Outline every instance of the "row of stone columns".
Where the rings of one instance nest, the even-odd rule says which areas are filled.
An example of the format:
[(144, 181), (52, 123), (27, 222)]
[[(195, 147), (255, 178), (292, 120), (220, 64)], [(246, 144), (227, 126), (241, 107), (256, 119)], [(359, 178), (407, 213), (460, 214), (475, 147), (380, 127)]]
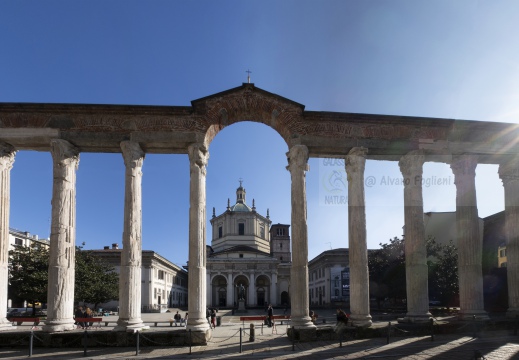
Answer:
[[(74, 329), (73, 312), (75, 237), (75, 174), (79, 160), (79, 151), (65, 140), (52, 140), (51, 147), (54, 167), (53, 182), (51, 240), (49, 277), (48, 319), (44, 327), (45, 331), (61, 331)], [(120, 144), (125, 164), (125, 199), (123, 245), (120, 280), (120, 316), (116, 330), (137, 330), (144, 327), (140, 314), (141, 296), (142, 219), (141, 210), (141, 184), (144, 153), (137, 142), (125, 141)], [(475, 186), (475, 169), (478, 157), (465, 155), (454, 157), (451, 166), (456, 179), (456, 219), (458, 235), (461, 315), (465, 317), (484, 317), (481, 264), (482, 246), (479, 233)], [(405, 320), (413, 322), (428, 319), (427, 270), (423, 219), (422, 170), (425, 157), (420, 151), (414, 151), (402, 157), (399, 163), (404, 179), (406, 268), (408, 311)], [(206, 169), (209, 153), (202, 144), (192, 144), (188, 149), (190, 165), (189, 270), (188, 294), (189, 314), (188, 328), (197, 331), (206, 331), (209, 327), (205, 318), (206, 300)], [(348, 180), (350, 271), (351, 294), (350, 299), (351, 321), (358, 326), (368, 326), (372, 323), (369, 308), (369, 278), (367, 256), (364, 174), (367, 149), (354, 147), (346, 157), (346, 169)], [(308, 169), (308, 149), (303, 145), (295, 145), (287, 154), (291, 179), (292, 230), (293, 254), (291, 273), (292, 322), (299, 328), (314, 327), (308, 314), (308, 247), (305, 173)], [(519, 289), (517, 282), (519, 275), (519, 176), (517, 163), (500, 165), (500, 175), (504, 182), (506, 220), (510, 314), (519, 311)], [(9, 180), (15, 152), (8, 144), (0, 144), (0, 328), (7, 328), (11, 325), (6, 321), (9, 212)]]

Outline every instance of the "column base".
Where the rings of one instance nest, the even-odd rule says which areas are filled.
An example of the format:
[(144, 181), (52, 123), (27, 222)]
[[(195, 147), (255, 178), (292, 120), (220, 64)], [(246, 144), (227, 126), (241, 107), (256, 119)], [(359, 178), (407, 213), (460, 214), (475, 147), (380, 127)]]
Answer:
[(150, 327), (144, 324), (140, 318), (138, 319), (133, 319), (129, 320), (119, 319), (117, 323), (116, 327), (114, 327), (113, 331), (128, 332), (135, 332), (149, 329)]
[(474, 320), (474, 316), (477, 321), (488, 320), (489, 320), (489, 317), (487, 312), (483, 310), (467, 310), (465, 311), (461, 311), (458, 315), (458, 319), (461, 320)]
[(42, 326), (42, 331), (51, 333), (54, 332), (59, 332), (75, 330), (76, 326), (73, 319), (69, 319), (71, 320), (49, 320), (45, 321), (45, 325)]
[(364, 315), (357, 315), (351, 314), (349, 317), (349, 323), (351, 326), (360, 327), (370, 327), (372, 324), (372, 319), (371, 315), (368, 314)]
[(404, 318), (398, 318), (398, 322), (401, 323), (428, 323), (432, 317), (431, 313), (428, 312), (424, 314), (417, 314), (407, 313)]
[(0, 320), (0, 331), (6, 331), (16, 329), (17, 327), (13, 325), (13, 323), (8, 321), (6, 318), (4, 318)]
[(519, 316), (519, 308), (509, 308), (506, 313), (506, 317), (509, 318), (515, 318)]
[(291, 316), (291, 327), (295, 327), (297, 329), (311, 329), (316, 328), (315, 324), (311, 321), (311, 317), (307, 316), (301, 317), (303, 318)]
[(190, 330), (196, 332), (207, 332), (210, 328), (207, 318), (203, 318), (195, 319), (189, 317), (186, 328), (186, 332)]

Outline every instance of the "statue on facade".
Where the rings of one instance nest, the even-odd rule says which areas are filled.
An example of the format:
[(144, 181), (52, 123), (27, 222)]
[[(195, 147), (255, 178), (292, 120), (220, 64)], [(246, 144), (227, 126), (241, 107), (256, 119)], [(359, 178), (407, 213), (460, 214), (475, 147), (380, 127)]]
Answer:
[(238, 286), (237, 284), (238, 292), (238, 299), (240, 300), (244, 300), (245, 293), (245, 289), (243, 285), (244, 284), (239, 284)]

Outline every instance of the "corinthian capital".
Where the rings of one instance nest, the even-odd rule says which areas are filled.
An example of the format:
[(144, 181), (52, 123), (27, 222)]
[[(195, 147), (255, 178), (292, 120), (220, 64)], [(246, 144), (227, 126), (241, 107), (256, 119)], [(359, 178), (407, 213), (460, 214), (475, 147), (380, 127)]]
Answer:
[(455, 176), (459, 176), (468, 175), (475, 176), (475, 170), (478, 163), (478, 155), (460, 155), (458, 156), (453, 156), (453, 158), (450, 166)]
[(364, 173), (366, 157), (368, 149), (363, 147), (356, 147), (351, 149), (347, 156), (345, 158), (346, 167), (346, 171), (349, 178), (353, 174), (359, 173), (363, 174)]
[(77, 148), (73, 145), (67, 141), (60, 139), (52, 139), (51, 142), (51, 152), (55, 166), (64, 166), (73, 165), (77, 168), (79, 161), (79, 152)]
[[(399, 166), (404, 178), (409, 178), (419, 176), (421, 176), (423, 172), (423, 165), (425, 161), (425, 157), (422, 150), (414, 150), (401, 157), (399, 162)], [(408, 181), (404, 183), (409, 183)]]
[(308, 163), (309, 154), (308, 149), (305, 145), (294, 145), (286, 154), (289, 165), (285, 168), (291, 172), (295, 170), (307, 171), (309, 170)]
[(13, 165), (16, 152), (14, 149), (14, 147), (9, 144), (2, 142), (0, 142), (0, 171), (6, 170), (10, 170), (11, 169)]
[(201, 168), (201, 169), (206, 167), (209, 157), (209, 153), (207, 149), (204, 145), (197, 143), (195, 143), (188, 146), (188, 153), (189, 159), (191, 166), (197, 166)]
[(120, 144), (122, 151), (123, 158), (125, 163), (126, 167), (131, 168), (140, 168), (142, 167), (145, 154), (138, 143), (133, 141), (122, 141)]

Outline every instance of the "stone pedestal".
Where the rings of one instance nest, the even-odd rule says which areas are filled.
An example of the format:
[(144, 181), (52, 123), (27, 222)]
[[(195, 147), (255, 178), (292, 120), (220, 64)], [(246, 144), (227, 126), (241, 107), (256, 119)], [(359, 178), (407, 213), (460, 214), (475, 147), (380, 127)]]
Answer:
[(350, 319), (351, 323), (355, 326), (364, 327), (369, 327), (372, 323), (369, 305), (369, 278), (367, 249), (366, 226), (364, 185), (364, 173), (367, 149), (363, 148), (353, 148), (346, 157), (346, 169), (348, 180), (348, 209), (349, 251), (350, 277), (350, 308), (351, 312)]
[(245, 303), (245, 302), (242, 298), (240, 301), (239, 299), (238, 306), (238, 312), (246, 312)]
[(9, 249), (9, 225), (10, 203), (10, 172), (14, 163), (15, 153), (14, 148), (7, 144), (0, 142), (0, 331), (16, 329), (6, 318), (7, 313), (8, 275)]

